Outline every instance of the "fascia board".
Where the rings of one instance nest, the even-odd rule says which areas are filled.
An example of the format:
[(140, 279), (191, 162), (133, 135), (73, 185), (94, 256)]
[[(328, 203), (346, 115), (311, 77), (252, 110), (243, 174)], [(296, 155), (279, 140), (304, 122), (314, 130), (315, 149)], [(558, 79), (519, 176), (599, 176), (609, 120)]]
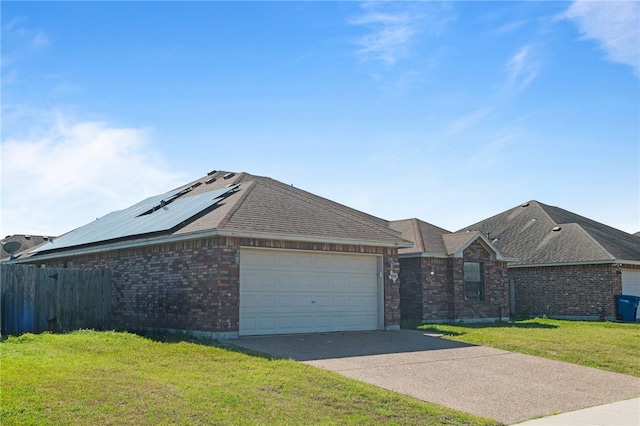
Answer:
[(126, 249), (184, 241), (196, 239), (214, 237), (218, 236), (257, 239), (272, 239), (284, 241), (299, 241), (303, 242), (354, 245), (400, 248), (410, 248), (414, 243), (397, 241), (398, 242), (378, 242), (362, 240), (302, 236), (298, 235), (277, 234), (213, 229), (215, 230), (200, 231), (191, 233), (156, 237), (126, 241), (115, 242), (97, 246), (46, 254), (38, 254), (15, 263), (33, 263), (41, 260), (45, 260), (82, 255), (93, 254)]
[(585, 265), (608, 264), (619, 264), (636, 265), (640, 265), (640, 261), (633, 261), (617, 259), (613, 259), (609, 260), (588, 261), (578, 262), (570, 262), (554, 263), (534, 264), (530, 264), (508, 265), (508, 268), (524, 268), (543, 267), (564, 266)]
[(318, 243), (329, 243), (355, 245), (373, 246), (380, 247), (407, 248), (413, 247), (413, 243), (408, 241), (378, 241), (358, 240), (337, 238), (310, 236), (291, 234), (282, 234), (266, 233), (254, 231), (240, 231), (220, 229), (218, 231), (220, 236), (245, 238), (268, 239), (287, 241), (296, 241)]
[(441, 258), (445, 259), (451, 257), (444, 254), (440, 253), (414, 252), (416, 253), (409, 253), (399, 254), (398, 257), (401, 258), (419, 258), (417, 257), (424, 258)]
[(486, 247), (494, 253), (495, 259), (493, 260), (508, 262), (513, 262), (518, 260), (514, 258), (507, 258), (488, 240), (486, 236), (479, 232), (477, 232), (476, 236), (468, 241), (459, 249), (455, 253), (451, 253), (450, 257), (459, 258), (463, 258), (463, 252), (473, 243), (478, 239), (481, 239), (484, 243)]
[[(406, 253), (397, 255), (400, 258), (415, 258), (419, 257), (432, 258), (440, 258), (444, 259), (449, 258), (459, 258), (463, 256), (456, 256), (455, 254), (449, 255), (445, 255), (441, 253), (425, 253), (417, 252), (415, 253)], [(495, 259), (499, 261), (503, 261), (509, 263), (516, 262), (520, 259), (517, 258), (513, 258), (501, 256)]]

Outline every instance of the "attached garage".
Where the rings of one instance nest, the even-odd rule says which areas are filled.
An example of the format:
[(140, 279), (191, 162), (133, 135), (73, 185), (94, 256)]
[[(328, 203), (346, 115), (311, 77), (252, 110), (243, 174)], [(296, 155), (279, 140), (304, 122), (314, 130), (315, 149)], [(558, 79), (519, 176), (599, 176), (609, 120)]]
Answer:
[(382, 270), (381, 257), (376, 255), (299, 251), (294, 250), (244, 248), (240, 249), (240, 272), (239, 335), (285, 334), (341, 331), (374, 330), (384, 328)]
[(166, 193), (151, 197), (78, 228), (28, 253), (20, 262), (60, 267), (66, 266), (110, 269), (113, 277), (112, 319), (114, 328), (130, 330), (182, 331), (213, 339), (236, 338), (240, 335), (254, 335), (373, 330), (397, 330), (400, 326), (400, 282), (398, 278), (398, 249), (412, 245), (383, 220), (267, 177), (213, 170), (202, 177)]
[[(629, 295), (640, 296), (640, 270), (622, 270), (622, 294)], [(640, 310), (639, 308), (636, 317), (637, 319), (640, 318)]]

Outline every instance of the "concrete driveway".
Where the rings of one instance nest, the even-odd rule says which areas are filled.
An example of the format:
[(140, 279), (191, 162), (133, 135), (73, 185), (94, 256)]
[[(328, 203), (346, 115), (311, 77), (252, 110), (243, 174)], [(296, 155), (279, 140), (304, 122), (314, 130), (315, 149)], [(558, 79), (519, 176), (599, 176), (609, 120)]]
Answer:
[(242, 337), (225, 343), (273, 356), (293, 359), (426, 401), (510, 424), (533, 418), (640, 397), (640, 379), (634, 377), (501, 350), (455, 342), (414, 330), (393, 331), (347, 332), (257, 337)]

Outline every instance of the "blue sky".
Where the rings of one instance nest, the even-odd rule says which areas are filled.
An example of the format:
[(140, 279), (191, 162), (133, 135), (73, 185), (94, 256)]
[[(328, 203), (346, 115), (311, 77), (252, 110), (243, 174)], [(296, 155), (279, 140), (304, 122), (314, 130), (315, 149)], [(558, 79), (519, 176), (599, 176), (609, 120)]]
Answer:
[(264, 175), (380, 217), (391, 220), (415, 217), (454, 231), (533, 199), (554, 205), (632, 233), (640, 230), (640, 2), (625, 2), (13, 2), (1, 2), (2, 43), (1, 236), (19, 233), (58, 235), (154, 194), (162, 193), (216, 169)]

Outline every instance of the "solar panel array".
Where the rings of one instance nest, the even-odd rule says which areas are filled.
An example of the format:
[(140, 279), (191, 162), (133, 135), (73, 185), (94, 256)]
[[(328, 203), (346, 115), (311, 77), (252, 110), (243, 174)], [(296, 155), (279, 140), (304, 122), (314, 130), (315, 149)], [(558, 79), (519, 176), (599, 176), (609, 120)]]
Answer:
[(167, 231), (219, 202), (228, 193), (236, 189), (238, 185), (232, 185), (225, 188), (187, 197), (182, 196), (192, 188), (183, 188), (148, 198), (128, 208), (110, 213), (86, 225), (69, 232), (53, 240), (49, 243), (32, 250), (31, 253), (35, 253), (111, 240), (138, 235)]

